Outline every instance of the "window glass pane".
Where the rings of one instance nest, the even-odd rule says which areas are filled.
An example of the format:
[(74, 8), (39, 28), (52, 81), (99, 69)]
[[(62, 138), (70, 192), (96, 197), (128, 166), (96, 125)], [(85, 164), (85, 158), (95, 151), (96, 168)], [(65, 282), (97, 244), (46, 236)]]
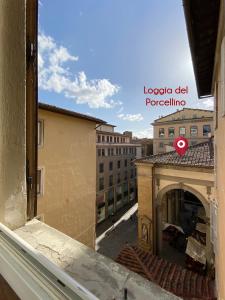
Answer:
[(101, 163), (99, 165), (99, 171), (100, 173), (104, 172), (104, 165), (105, 164)]
[(164, 136), (165, 132), (164, 133), (164, 128), (159, 128), (159, 137), (160, 137)]
[(197, 136), (198, 132), (198, 130), (197, 126), (191, 126), (190, 129), (190, 135), (193, 136)]
[(186, 131), (186, 128), (184, 127), (180, 127), (179, 130), (179, 135), (185, 135)]
[(42, 145), (43, 143), (43, 122), (44, 121), (40, 120), (38, 122), (38, 146)]
[(175, 133), (175, 129), (174, 128), (170, 128), (169, 127), (168, 132), (169, 137), (173, 137)]
[(209, 135), (211, 132), (211, 126), (209, 125), (203, 125), (203, 136), (209, 136)]
[(41, 195), (41, 189), (42, 179), (42, 175), (41, 177), (42, 173), (40, 169), (38, 170), (37, 171), (37, 195)]
[(104, 178), (99, 178), (99, 190), (103, 190), (104, 188)]

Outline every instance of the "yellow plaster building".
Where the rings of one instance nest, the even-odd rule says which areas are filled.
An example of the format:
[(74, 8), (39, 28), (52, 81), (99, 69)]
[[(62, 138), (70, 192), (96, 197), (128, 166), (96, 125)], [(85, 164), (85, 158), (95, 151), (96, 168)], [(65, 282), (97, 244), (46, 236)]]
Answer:
[(213, 255), (212, 246), (210, 238), (210, 205), (214, 198), (214, 181), (213, 158), (213, 147), (211, 142), (205, 142), (190, 147), (182, 158), (174, 151), (163, 154), (155, 155), (149, 158), (140, 159), (136, 161), (138, 180), (138, 238), (139, 244), (142, 248), (155, 254), (162, 255), (165, 245), (163, 244), (162, 233), (165, 225), (169, 223), (181, 226), (183, 216), (185, 211), (196, 209), (196, 214), (201, 214), (205, 221), (206, 235), (205, 255), (208, 264), (212, 264), (213, 260)]
[(94, 248), (95, 244), (96, 201), (96, 124), (104, 122), (101, 120), (45, 104), (39, 103), (38, 138), (38, 180), (37, 191), (38, 195), (37, 204), (37, 214), (42, 221), (90, 247)]

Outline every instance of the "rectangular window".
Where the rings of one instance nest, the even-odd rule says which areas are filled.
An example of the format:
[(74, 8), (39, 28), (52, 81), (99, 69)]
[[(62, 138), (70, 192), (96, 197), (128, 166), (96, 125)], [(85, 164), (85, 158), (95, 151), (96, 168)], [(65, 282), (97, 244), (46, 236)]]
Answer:
[(203, 136), (211, 137), (210, 136), (211, 130), (211, 126), (209, 125), (203, 125)]
[(43, 169), (38, 169), (37, 172), (37, 196), (43, 196)]
[(104, 178), (102, 177), (103, 178), (99, 178), (99, 189), (100, 191), (104, 189)]
[(196, 126), (191, 126), (190, 129), (190, 135), (193, 136), (197, 136), (198, 132), (198, 127)]
[(174, 137), (175, 133), (175, 129), (172, 127), (170, 128), (168, 128), (168, 136), (170, 137)]
[(165, 133), (165, 129), (163, 128), (159, 128), (159, 137), (164, 137)]
[(111, 156), (115, 155), (114, 154), (114, 150), (115, 149), (111, 148)]
[(100, 158), (101, 154), (101, 149), (98, 149), (98, 155)]
[(113, 184), (113, 175), (110, 175), (109, 178), (109, 186), (112, 186)]
[(113, 162), (109, 162), (109, 171), (112, 171), (113, 169)]
[(110, 144), (112, 141), (112, 136), (110, 136)]
[(107, 136), (107, 141), (109, 144), (109, 136)]
[(102, 142), (101, 141), (101, 137), (102, 136), (98, 135), (98, 143)]
[(164, 143), (160, 142), (159, 144), (159, 148), (163, 148), (164, 147)]
[(109, 157), (111, 153), (110, 148), (109, 147), (107, 150), (108, 154)]
[(128, 172), (126, 170), (124, 173), (124, 180), (126, 181), (128, 176)]
[(102, 156), (105, 156), (105, 149), (102, 149)]
[(102, 135), (102, 142), (105, 142), (105, 137), (106, 136)]
[(117, 178), (117, 183), (120, 183), (121, 179), (120, 177), (120, 173), (118, 173)]
[(44, 130), (44, 121), (42, 120), (38, 120), (38, 146), (43, 146), (43, 142)]
[(114, 143), (116, 143), (116, 137), (114, 137)]
[(117, 137), (117, 143), (119, 143), (119, 137)]
[(134, 176), (134, 171), (135, 170), (131, 169), (130, 176), (130, 178), (133, 178)]
[(186, 132), (186, 128), (184, 127), (180, 127), (179, 130), (179, 135), (181, 136), (185, 136)]
[(120, 166), (120, 161), (121, 160), (117, 161), (117, 167), (119, 170)]
[(127, 159), (125, 159), (124, 162), (124, 166), (127, 167)]
[(104, 172), (104, 163), (100, 163), (99, 166), (99, 172), (102, 173)]

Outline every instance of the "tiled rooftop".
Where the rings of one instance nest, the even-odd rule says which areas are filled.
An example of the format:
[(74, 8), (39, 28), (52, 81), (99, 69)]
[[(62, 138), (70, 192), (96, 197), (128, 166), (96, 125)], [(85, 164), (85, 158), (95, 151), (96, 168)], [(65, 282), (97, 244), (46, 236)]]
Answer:
[(212, 300), (216, 299), (215, 295), (215, 291), (214, 280), (208, 277), (200, 275), (192, 271), (186, 269), (174, 263), (168, 262), (168, 261), (143, 250), (136, 246), (126, 246), (120, 253), (116, 261), (126, 267), (132, 271), (137, 273), (150, 281), (154, 282), (160, 286), (164, 289), (186, 300), (200, 299), (203, 300)]
[(149, 157), (137, 160), (135, 161), (138, 162), (151, 163), (158, 164), (171, 165), (175, 165), (195, 167), (202, 167), (213, 168), (214, 166), (214, 161), (213, 144), (208, 141), (206, 142), (200, 143), (189, 147), (184, 156), (179, 156), (176, 151), (172, 151), (160, 154), (153, 155)]

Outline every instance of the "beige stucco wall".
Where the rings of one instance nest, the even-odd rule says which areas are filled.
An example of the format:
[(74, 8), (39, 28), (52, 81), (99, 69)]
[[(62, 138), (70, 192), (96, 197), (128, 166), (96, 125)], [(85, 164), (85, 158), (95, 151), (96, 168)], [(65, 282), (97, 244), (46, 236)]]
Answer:
[[(153, 251), (153, 245), (152, 241), (153, 233), (153, 209), (154, 211), (153, 204), (153, 190), (152, 179), (153, 181), (152, 164), (136, 164), (137, 170), (137, 176), (138, 198), (138, 243), (143, 249)], [(146, 244), (142, 236), (142, 225), (145, 224), (149, 230), (149, 240)]]
[(0, 52), (0, 222), (2, 222), (11, 228), (16, 228), (24, 225), (26, 218), (26, 184), (25, 173), (26, 169), (25, 148), (25, 94), (26, 90), (25, 83), (26, 76), (25, 43), (25, 0), (19, 0), (15, 1), (11, 0), (0, 0), (0, 43), (1, 47)]
[(206, 250), (207, 259), (210, 263), (212, 256), (212, 246), (210, 240), (210, 203), (214, 198), (214, 186), (213, 188), (214, 173), (213, 169), (197, 169), (185, 168), (179, 169), (175, 166), (167, 167), (165, 166), (155, 167), (151, 164), (141, 163), (136, 163), (138, 176), (137, 180), (138, 184), (138, 236), (139, 244), (145, 248), (148, 246), (143, 244), (142, 237), (141, 224), (146, 221), (142, 218), (144, 217), (148, 218), (152, 223), (150, 230), (151, 241), (149, 243), (149, 249), (152, 249), (156, 253), (161, 241), (161, 221), (159, 219), (162, 206), (163, 197), (167, 191), (175, 189), (183, 189), (192, 192), (203, 204), (206, 212), (207, 220), (207, 243)]
[(39, 109), (39, 119), (44, 120), (44, 139), (43, 146), (39, 147), (38, 156), (38, 164), (39, 168), (43, 168), (44, 175), (43, 180), (43, 196), (38, 197), (37, 204), (37, 209), (38, 215), (44, 214), (44, 222), (90, 247), (94, 247), (95, 243), (96, 189), (96, 143), (95, 145), (96, 133), (95, 128), (96, 124), (93, 122)]
[[(218, 38), (217, 44), (216, 63), (214, 83), (215, 87), (215, 97), (217, 97), (218, 103), (218, 126), (215, 130), (215, 170), (216, 174), (215, 178), (216, 180), (215, 184), (216, 188), (216, 195), (215, 199), (218, 205), (218, 209), (217, 214), (218, 217), (216, 227), (217, 225), (217, 239), (218, 237), (216, 248), (216, 265), (218, 285), (218, 299), (225, 300), (225, 234), (225, 222), (225, 164), (225, 117), (222, 113), (222, 109), (221, 105), (222, 99), (221, 100), (222, 94), (221, 92), (223, 84), (223, 90), (225, 87), (225, 82), (222, 82), (221, 73), (222, 71), (225, 75), (225, 69), (221, 70), (221, 49), (222, 39), (225, 38), (225, 1), (223, 0), (221, 3), (221, 15)], [(218, 86), (216, 89), (216, 84)]]

